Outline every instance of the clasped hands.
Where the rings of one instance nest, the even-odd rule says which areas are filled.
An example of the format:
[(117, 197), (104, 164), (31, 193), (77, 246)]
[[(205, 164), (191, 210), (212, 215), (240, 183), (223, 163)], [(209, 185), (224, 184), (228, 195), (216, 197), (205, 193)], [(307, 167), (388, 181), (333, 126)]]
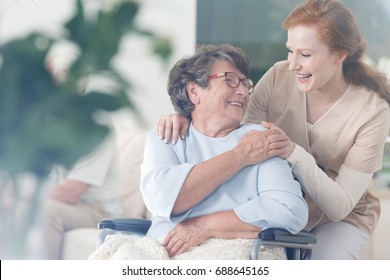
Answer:
[(237, 157), (242, 160), (248, 164), (256, 164), (261, 162), (269, 158), (277, 156), (286, 159), (290, 156), (294, 149), (295, 145), (284, 132), (283, 130), (279, 128), (275, 125), (271, 123), (266, 122), (262, 122), (262, 125), (269, 129), (265, 131), (253, 130), (247, 133), (241, 138), (239, 143), (234, 149), (237, 153)]

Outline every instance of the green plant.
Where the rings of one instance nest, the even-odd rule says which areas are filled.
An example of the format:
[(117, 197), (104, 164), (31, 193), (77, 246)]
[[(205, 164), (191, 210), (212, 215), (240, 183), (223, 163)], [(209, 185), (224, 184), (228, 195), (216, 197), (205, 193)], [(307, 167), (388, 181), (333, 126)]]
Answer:
[[(151, 41), (151, 48), (164, 59), (169, 57), (171, 49), (169, 40), (159, 37), (150, 31), (137, 29), (134, 20), (140, 6), (132, 1), (120, 1), (109, 9), (102, 9), (98, 11), (94, 20), (85, 17), (83, 1), (76, 0), (76, 13), (65, 25), (66, 35), (55, 38), (41, 33), (34, 33), (24, 38), (17, 39), (0, 46), (0, 227), (0, 257), (20, 258), (24, 256), (25, 241), (38, 209), (40, 196), (40, 184), (47, 176), (54, 164), (70, 167), (81, 157), (89, 153), (105, 136), (109, 130), (107, 126), (97, 123), (93, 115), (100, 111), (114, 111), (125, 106), (137, 111), (134, 105), (128, 97), (131, 86), (111, 65), (112, 58), (117, 54), (123, 35), (133, 32), (149, 37)], [(73, 44), (78, 50), (78, 54), (74, 61), (70, 63), (65, 79), (60, 81), (56, 80), (51, 71), (47, 66), (47, 57), (53, 46), (64, 41)], [(20, 174), (33, 174), (38, 182), (27, 209), (18, 217), (17, 204), (23, 190), (17, 179)], [(108, 89), (85, 92), (79, 89), (87, 79), (97, 76), (109, 80), (111, 85)]]

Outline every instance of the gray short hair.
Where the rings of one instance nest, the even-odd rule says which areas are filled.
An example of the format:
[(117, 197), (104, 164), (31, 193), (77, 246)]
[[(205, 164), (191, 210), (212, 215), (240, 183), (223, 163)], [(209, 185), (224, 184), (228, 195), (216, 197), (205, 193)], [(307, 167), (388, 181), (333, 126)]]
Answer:
[(223, 44), (221, 45), (202, 45), (198, 47), (195, 55), (183, 58), (174, 65), (169, 74), (168, 91), (172, 103), (176, 111), (188, 118), (191, 119), (191, 114), (195, 106), (189, 98), (187, 91), (187, 84), (192, 81), (204, 88), (208, 86), (208, 76), (214, 73), (209, 73), (217, 61), (225, 61), (229, 62), (242, 72), (241, 73), (248, 77), (249, 72), (249, 61), (243, 50), (228, 44)]

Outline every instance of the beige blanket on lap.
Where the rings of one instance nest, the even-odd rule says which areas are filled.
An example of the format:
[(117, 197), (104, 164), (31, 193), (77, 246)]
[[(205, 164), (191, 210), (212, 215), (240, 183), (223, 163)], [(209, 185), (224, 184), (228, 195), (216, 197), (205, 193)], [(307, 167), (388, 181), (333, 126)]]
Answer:
[[(169, 260), (167, 253), (161, 242), (147, 237), (143, 237), (136, 235), (115, 234), (113, 235), (108, 235), (103, 245), (92, 254), (90, 255), (89, 260)], [(200, 245), (193, 248), (184, 253), (172, 258), (178, 260), (248, 260), (250, 255), (251, 247), (254, 240), (244, 239), (221, 239), (213, 238)], [(284, 248), (266, 246), (260, 250), (260, 258), (270, 260), (282, 260), (286, 259)]]

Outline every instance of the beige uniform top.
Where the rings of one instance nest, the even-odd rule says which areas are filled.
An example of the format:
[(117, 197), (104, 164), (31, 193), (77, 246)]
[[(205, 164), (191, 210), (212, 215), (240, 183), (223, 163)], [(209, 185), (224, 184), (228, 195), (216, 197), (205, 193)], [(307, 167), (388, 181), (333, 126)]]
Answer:
[(306, 229), (310, 230), (316, 226), (331, 221), (344, 221), (350, 223), (371, 234), (375, 228), (380, 214), (380, 207), (379, 200), (372, 194), (373, 188), (372, 174), (382, 168), (383, 152), (386, 138), (389, 132), (390, 124), (390, 109), (388, 103), (377, 94), (370, 92), (365, 88), (351, 85), (345, 93), (334, 105), (330, 110), (313, 125), (309, 126), (306, 119), (306, 94), (298, 91), (295, 72), (289, 71), (287, 60), (275, 64), (261, 79), (252, 94), (244, 122), (258, 123), (263, 120), (272, 122), (285, 131), (292, 141), (297, 144), (288, 160), (296, 177), (300, 182), (304, 190), (309, 207), (309, 219)]

